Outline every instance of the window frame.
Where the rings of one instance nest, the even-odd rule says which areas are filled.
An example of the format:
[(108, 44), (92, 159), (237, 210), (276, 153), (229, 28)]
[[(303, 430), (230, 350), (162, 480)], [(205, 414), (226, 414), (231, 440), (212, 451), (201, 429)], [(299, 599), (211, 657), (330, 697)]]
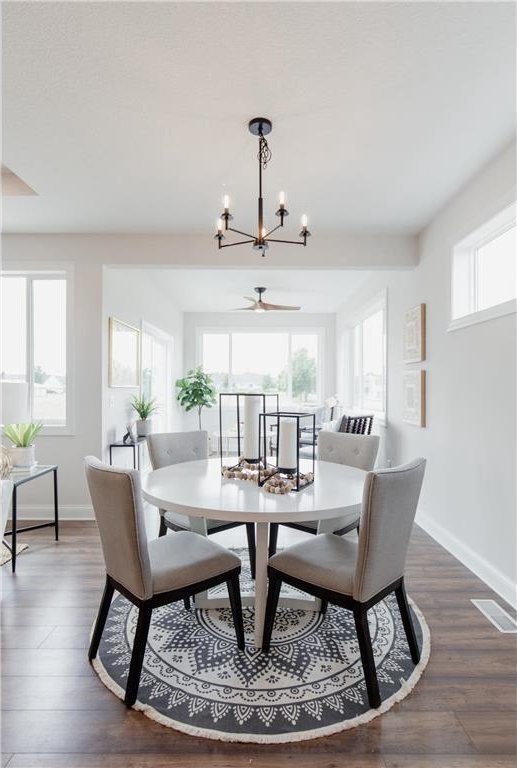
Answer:
[(274, 326), (261, 328), (257, 327), (241, 326), (237, 328), (225, 326), (196, 327), (196, 365), (203, 366), (203, 338), (205, 334), (226, 334), (230, 335), (229, 352), (229, 375), (232, 376), (233, 348), (231, 338), (232, 334), (287, 334), (288, 338), (288, 391), (283, 405), (287, 408), (297, 407), (301, 409), (305, 407), (314, 407), (313, 404), (306, 404), (292, 399), (292, 371), (291, 367), (292, 353), (292, 336), (314, 334), (317, 338), (316, 394), (316, 406), (323, 402), (323, 394), (325, 390), (325, 382), (324, 378), (325, 368), (324, 364), (325, 346), (325, 327), (304, 326), (294, 329), (290, 327)]
[[(513, 202), (501, 209), (498, 213), (456, 244), (452, 249), (450, 263), (450, 292), (448, 333), (474, 324), (484, 322), (517, 312), (517, 297), (482, 309), (477, 309), (479, 297), (479, 250), (517, 225), (516, 203)], [(467, 290), (469, 311), (463, 315), (455, 317), (454, 308), (456, 289), (455, 267), (458, 258), (466, 258), (466, 268), (468, 285)]]
[[(345, 344), (348, 348), (348, 352), (345, 356), (348, 384), (348, 395), (347, 400), (352, 411), (363, 412), (372, 412), (380, 425), (385, 426), (387, 422), (388, 386), (388, 347), (387, 343), (388, 335), (388, 311), (387, 290), (383, 290), (366, 303), (347, 323), (346, 331)], [(362, 366), (363, 356), (362, 344), (363, 338), (363, 331), (362, 326), (365, 320), (378, 312), (383, 311), (383, 374), (384, 388), (382, 402), (383, 408), (380, 412), (366, 407), (361, 404), (357, 403), (355, 395), (354, 364), (356, 352), (359, 352), (361, 376), (361, 385), (359, 389), (363, 395), (363, 370)], [(355, 332), (356, 327), (360, 328), (359, 350), (356, 349)]]
[(44, 425), (40, 434), (44, 436), (70, 436), (75, 434), (75, 385), (74, 378), (73, 311), (72, 298), (74, 287), (74, 276), (73, 265), (67, 262), (43, 267), (39, 265), (26, 265), (22, 268), (12, 265), (4, 264), (0, 273), (1, 280), (13, 277), (22, 277), (26, 279), (26, 359), (27, 381), (29, 385), (29, 412), (31, 421), (34, 421), (33, 413), (34, 397), (34, 329), (33, 284), (34, 280), (44, 280), (61, 279), (65, 280), (66, 288), (66, 367), (65, 375), (66, 383), (66, 400), (65, 423), (61, 425)]

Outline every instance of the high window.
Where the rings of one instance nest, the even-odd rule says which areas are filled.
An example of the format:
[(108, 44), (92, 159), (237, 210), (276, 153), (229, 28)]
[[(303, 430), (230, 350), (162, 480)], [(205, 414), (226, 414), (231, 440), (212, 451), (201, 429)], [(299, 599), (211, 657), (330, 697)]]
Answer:
[(452, 263), (452, 288), (451, 329), (486, 320), (515, 311), (516, 306), (517, 284), (516, 226), (515, 204), (503, 210), (496, 216), (466, 238), (454, 248)]
[(368, 306), (352, 326), (350, 336), (351, 403), (354, 410), (372, 412), (380, 419), (385, 419), (386, 403), (386, 314), (385, 297)]
[(200, 362), (204, 370), (213, 376), (218, 391), (237, 392), (279, 392), (281, 401), (285, 404), (315, 404), (321, 400), (321, 376), (322, 332), (305, 330), (299, 332), (285, 331), (207, 331), (200, 332)]
[(48, 435), (54, 431), (59, 433), (71, 426), (71, 409), (68, 372), (67, 327), (67, 274), (62, 272), (22, 273), (6, 272), (1, 277), (1, 315), (2, 323), (1, 380), (14, 385), (18, 383), (27, 394), (27, 417), (34, 421), (42, 422)]

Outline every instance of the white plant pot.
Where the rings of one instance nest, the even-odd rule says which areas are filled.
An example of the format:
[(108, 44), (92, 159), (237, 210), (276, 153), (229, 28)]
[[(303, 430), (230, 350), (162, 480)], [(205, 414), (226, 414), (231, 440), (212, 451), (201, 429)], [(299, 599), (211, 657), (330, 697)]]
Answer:
[(150, 434), (151, 430), (151, 422), (150, 418), (145, 420), (137, 420), (136, 423), (137, 433), (138, 437), (145, 437)]
[(33, 444), (27, 447), (11, 447), (8, 449), (13, 468), (30, 468), (36, 464), (35, 457), (35, 445)]

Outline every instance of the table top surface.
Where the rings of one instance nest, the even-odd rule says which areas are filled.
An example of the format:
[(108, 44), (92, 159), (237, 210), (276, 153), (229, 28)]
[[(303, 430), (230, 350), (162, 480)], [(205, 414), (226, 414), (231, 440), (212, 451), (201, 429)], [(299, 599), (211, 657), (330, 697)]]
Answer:
[(19, 485), (55, 470), (58, 468), (56, 464), (47, 465), (37, 464), (34, 467), (28, 470), (15, 470), (11, 473), (10, 478), (15, 486)]
[[(303, 490), (283, 495), (270, 494), (250, 481), (222, 479), (220, 458), (213, 458), (172, 465), (150, 472), (143, 480), (143, 496), (150, 503), (160, 508), (196, 517), (208, 517), (224, 520), (247, 522), (282, 522), (327, 519), (342, 515), (361, 502), (364, 482), (367, 473), (362, 470), (334, 463), (317, 461), (315, 467), (315, 482)], [(302, 471), (308, 471), (312, 466), (312, 461), (302, 462)]]

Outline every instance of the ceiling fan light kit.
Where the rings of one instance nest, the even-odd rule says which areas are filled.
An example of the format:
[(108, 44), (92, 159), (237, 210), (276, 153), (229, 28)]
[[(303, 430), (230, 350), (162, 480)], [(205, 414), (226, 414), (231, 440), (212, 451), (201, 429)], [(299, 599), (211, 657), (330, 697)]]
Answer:
[[(238, 245), (251, 244), (254, 250), (259, 251), (264, 257), (271, 242), (306, 246), (311, 233), (308, 228), (308, 220), (305, 214), (301, 218), (301, 230), (299, 234), (300, 240), (287, 240), (271, 237), (278, 229), (283, 228), (285, 218), (290, 215), (285, 204), (285, 192), (279, 192), (279, 206), (275, 214), (280, 220), (280, 224), (268, 231), (264, 224), (262, 185), (262, 174), (271, 159), (272, 154), (265, 136), (272, 132), (272, 122), (268, 118), (258, 117), (249, 121), (248, 127), (251, 134), (259, 138), (259, 150), (257, 156), (259, 167), (258, 214), (258, 226), (256, 235), (251, 234), (235, 228), (229, 225), (233, 218), (230, 212), (230, 200), (228, 194), (223, 197), (223, 210), (217, 222), (217, 231), (214, 237), (218, 242), (219, 249)], [(230, 231), (243, 236), (247, 239), (229, 243), (222, 243), (225, 238), (224, 232)]]

